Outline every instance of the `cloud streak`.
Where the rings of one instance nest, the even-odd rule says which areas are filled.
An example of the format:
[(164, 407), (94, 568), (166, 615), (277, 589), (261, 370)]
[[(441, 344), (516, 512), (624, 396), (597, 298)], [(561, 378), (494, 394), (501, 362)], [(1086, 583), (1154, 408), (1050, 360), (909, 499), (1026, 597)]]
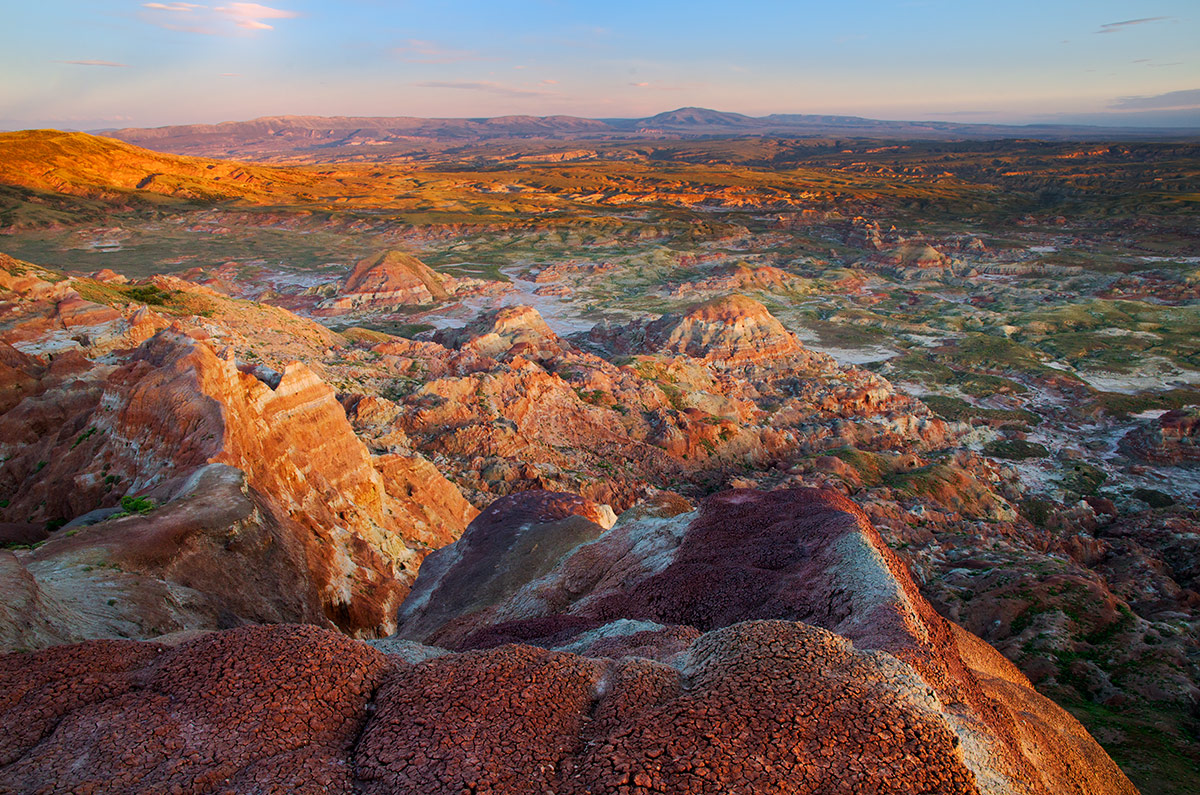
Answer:
[(551, 96), (553, 92), (517, 88), (490, 82), (452, 81), (427, 81), (412, 84), (416, 87), (475, 91), (513, 97), (538, 97)]
[(186, 2), (143, 2), (143, 19), (151, 24), (170, 30), (205, 35), (236, 35), (241, 31), (255, 32), (274, 29), (274, 26), (264, 21), (297, 18), (299, 13), (255, 3), (235, 2), (216, 7)]
[(657, 83), (649, 81), (642, 81), (638, 82), (629, 82), (628, 85), (636, 88), (655, 91), (680, 91), (685, 88), (682, 86)]
[(1116, 33), (1133, 26), (1167, 20), (1169, 17), (1160, 17), (1141, 18), (1112, 23), (1102, 25), (1094, 33), (1101, 34)]
[(480, 54), (474, 51), (449, 48), (430, 41), (411, 39), (391, 50), (402, 61), (413, 63), (438, 64), (452, 63), (477, 60), (484, 60)]
[(92, 60), (69, 60), (55, 61), (57, 63), (86, 66), (129, 68), (129, 64), (102, 60)]
[(1158, 95), (1144, 96), (1128, 96), (1118, 98), (1108, 105), (1113, 110), (1169, 110), (1192, 109), (1200, 108), (1200, 89), (1174, 91)]

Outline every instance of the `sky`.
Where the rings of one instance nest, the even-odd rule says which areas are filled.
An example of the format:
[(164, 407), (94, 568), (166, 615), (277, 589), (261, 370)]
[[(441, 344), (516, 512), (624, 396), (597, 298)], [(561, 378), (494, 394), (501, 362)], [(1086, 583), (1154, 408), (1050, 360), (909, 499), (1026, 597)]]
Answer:
[(779, 1), (709, 0), (422, 0), (270, 0), (266, 3), (85, 0), (6, 0), (0, 35), (0, 127), (88, 129), (229, 121), (276, 115), (479, 117), (515, 114), (635, 118), (690, 105), (748, 114), (795, 113), (853, 115), (887, 119), (1200, 127), (1200, 0), (907, 0)]

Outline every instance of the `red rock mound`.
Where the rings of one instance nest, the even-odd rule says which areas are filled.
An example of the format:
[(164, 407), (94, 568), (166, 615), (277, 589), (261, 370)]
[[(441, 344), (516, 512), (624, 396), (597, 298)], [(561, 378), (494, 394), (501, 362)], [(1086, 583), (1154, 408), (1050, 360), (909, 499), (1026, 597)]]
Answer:
[(745, 296), (736, 294), (718, 297), (693, 306), (681, 314), (668, 314), (648, 323), (640, 322), (618, 327), (599, 325), (590, 334), (591, 341), (615, 353), (687, 355), (721, 367), (773, 364), (778, 366), (782, 361), (794, 359), (800, 368), (832, 367), (832, 362), (822, 355), (811, 352), (759, 302)]
[(427, 304), (448, 299), (449, 294), (440, 276), (414, 256), (399, 251), (389, 250), (378, 255), (360, 260), (345, 280), (337, 296), (321, 304), (319, 310), (333, 314), (360, 309), (378, 309), (398, 306)]
[[(474, 550), (533, 548), (542, 528), (519, 520), (504, 527), (502, 512), (470, 528), (458, 544), (432, 554), (402, 612), (400, 635), (450, 648), (485, 648), (512, 641), (591, 656), (633, 648), (683, 671), (712, 638), (756, 637), (767, 647), (802, 648), (771, 659), (781, 679), (803, 690), (813, 665), (847, 682), (886, 680), (892, 698), (911, 703), (922, 693), (930, 694), (934, 737), (954, 735), (959, 768), (949, 763), (926, 791), (965, 791), (1066, 792), (1131, 792), (1133, 788), (1077, 722), (1034, 690), (1021, 674), (994, 650), (938, 616), (860, 510), (838, 493), (805, 489), (764, 493), (740, 489), (706, 499), (698, 512), (670, 517), (640, 515), (625, 521), (566, 552), (547, 574), (545, 560), (526, 572), (523, 586), (509, 579), (502, 590), (471, 587)], [(851, 674), (822, 660), (847, 641), (877, 654), (869, 665), (895, 665), (891, 673)], [(790, 710), (788, 699), (767, 700), (758, 687), (771, 691), (782, 684), (748, 684), (744, 696), (767, 714)], [(837, 768), (863, 777), (846, 791), (887, 784), (872, 772)], [(859, 728), (876, 719), (859, 716), (848, 720), (856, 728), (837, 735), (852, 746)], [(830, 787), (829, 774), (814, 769), (814, 781)], [(781, 747), (796, 748), (797, 737), (784, 733)], [(796, 763), (786, 779), (793, 782), (806, 763)], [(821, 719), (840, 727), (843, 720), (825, 712)], [(716, 705), (704, 708), (723, 715), (730, 708)], [(505, 561), (505, 571), (515, 576), (521, 570)], [(739, 640), (728, 653), (738, 655), (745, 642)], [(827, 791), (816, 785), (787, 791)], [(791, 671), (793, 655), (807, 661)], [(690, 791), (675, 781), (667, 791)], [(921, 770), (939, 767), (924, 759)], [(773, 786), (768, 775), (759, 785)]]
[(680, 316), (666, 316), (647, 327), (646, 338), (647, 346), (666, 353), (684, 354), (698, 358), (717, 359), (734, 362), (744, 359), (765, 359), (794, 353), (802, 349), (800, 342), (774, 318), (761, 303), (741, 295), (730, 295), (707, 301), (688, 310)]
[(507, 353), (528, 356), (551, 355), (563, 352), (559, 339), (536, 310), (528, 306), (512, 306), (484, 312), (472, 323), (462, 328), (446, 330), (435, 335), (435, 340), (446, 347), (477, 352), (482, 355), (495, 358)]

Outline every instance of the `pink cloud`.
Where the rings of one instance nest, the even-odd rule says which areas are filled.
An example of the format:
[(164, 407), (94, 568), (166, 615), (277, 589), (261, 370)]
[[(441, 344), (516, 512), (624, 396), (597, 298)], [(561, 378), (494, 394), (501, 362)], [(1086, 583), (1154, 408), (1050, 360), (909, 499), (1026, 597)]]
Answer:
[(143, 15), (146, 21), (166, 29), (208, 35), (235, 35), (238, 29), (249, 31), (273, 30), (274, 26), (263, 21), (296, 18), (300, 13), (255, 3), (236, 2), (214, 7), (186, 2), (152, 2), (142, 4), (150, 13)]

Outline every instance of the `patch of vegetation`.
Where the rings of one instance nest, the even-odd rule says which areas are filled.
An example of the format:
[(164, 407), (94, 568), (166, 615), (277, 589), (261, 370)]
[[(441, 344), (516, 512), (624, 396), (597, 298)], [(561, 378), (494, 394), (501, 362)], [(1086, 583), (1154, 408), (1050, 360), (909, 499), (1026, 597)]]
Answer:
[(1019, 513), (1036, 526), (1045, 527), (1050, 516), (1057, 506), (1054, 502), (1046, 499), (1034, 497), (1028, 497), (1020, 501), (1018, 508)]
[(1075, 696), (1056, 698), (1060, 705), (1080, 721), (1141, 791), (1158, 795), (1190, 795), (1200, 791), (1200, 756), (1194, 751), (1195, 745), (1195, 718), (1183, 710), (1164, 703), (1156, 703), (1153, 708), (1123, 705), (1117, 709)]
[(1012, 635), (1018, 635), (1031, 625), (1037, 616), (1043, 614), (1058, 611), (1058, 606), (1047, 603), (1045, 604), (1032, 604), (1028, 606), (1017, 615), (1010, 623), (1010, 628)]
[(126, 297), (133, 302), (151, 305), (164, 306), (169, 300), (172, 294), (154, 285), (136, 285), (125, 288), (123, 292)]
[(1200, 404), (1200, 389), (1173, 389), (1162, 392), (1146, 392), (1129, 395), (1120, 393), (1096, 392), (1092, 399), (1098, 407), (1107, 413), (1119, 417), (1126, 417), (1130, 415), (1152, 410), (1169, 410), (1182, 408), (1186, 406)]
[(971, 422), (975, 421), (996, 422), (1003, 426), (1010, 423), (1018, 427), (1025, 426), (1037, 426), (1041, 421), (1041, 417), (1034, 413), (1023, 409), (992, 409), (973, 406), (966, 401), (956, 397), (939, 395), (926, 395), (920, 399), (937, 415), (948, 421), (958, 421)]
[(856, 449), (852, 447), (845, 447), (830, 451), (830, 454), (842, 460), (857, 472), (864, 485), (870, 486), (882, 483), (886, 475), (890, 472), (890, 468), (884, 458), (877, 454)]
[(1159, 509), (1169, 507), (1175, 504), (1175, 500), (1169, 495), (1157, 490), (1139, 487), (1133, 490), (1131, 494), (1132, 497), (1146, 503), (1153, 509)]
[(111, 518), (120, 518), (134, 514), (143, 515), (149, 514), (159, 507), (153, 499), (126, 495), (120, 499), (121, 512), (114, 514)]
[(952, 345), (953, 351), (952, 356), (956, 364), (972, 370), (989, 370), (1040, 373), (1048, 369), (1043, 363), (1042, 358), (1034, 349), (1006, 337), (975, 332), (955, 341)]
[(97, 430), (94, 426), (89, 428), (77, 437), (71, 447), (73, 450), (97, 432)]
[(1097, 467), (1080, 461), (1069, 461), (1064, 466), (1064, 474), (1061, 480), (1063, 487), (1069, 491), (1082, 496), (1094, 496), (1099, 488), (1107, 479), (1107, 474)]
[(941, 363), (924, 351), (911, 351), (888, 360), (888, 365), (901, 377), (907, 377), (928, 384), (951, 384), (956, 380), (957, 374), (953, 369)]
[(419, 379), (405, 376), (401, 376), (396, 378), (380, 389), (379, 395), (388, 400), (398, 402), (411, 395), (421, 387), (423, 382)]
[(979, 398), (988, 397), (999, 394), (1005, 394), (1024, 393), (1028, 391), (1024, 386), (1017, 382), (1003, 377), (983, 374), (967, 374), (961, 376), (958, 385), (961, 390), (967, 394)]
[(987, 455), (999, 458), (1018, 460), (1033, 458), (1044, 458), (1049, 456), (1049, 450), (1043, 445), (1023, 440), (1006, 439), (1004, 440), (995, 440), (985, 445), (984, 451)]

